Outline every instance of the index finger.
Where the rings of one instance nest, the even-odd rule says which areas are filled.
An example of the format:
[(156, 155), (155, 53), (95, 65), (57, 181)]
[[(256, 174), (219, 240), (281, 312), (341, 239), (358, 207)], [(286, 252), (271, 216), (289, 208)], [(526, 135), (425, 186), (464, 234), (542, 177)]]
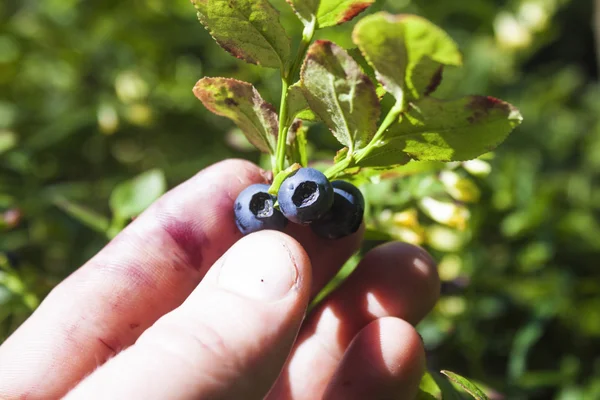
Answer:
[(210, 266), (241, 236), (234, 223), (233, 203), (239, 192), (251, 183), (266, 182), (266, 174), (252, 163), (239, 160), (228, 160), (209, 167), (165, 195), (125, 229), (98, 254), (54, 289), (35, 312), (0, 348), (0, 399), (50, 399), (61, 397), (82, 378), (123, 348), (133, 344), (139, 335), (164, 314), (180, 305), (200, 281)]

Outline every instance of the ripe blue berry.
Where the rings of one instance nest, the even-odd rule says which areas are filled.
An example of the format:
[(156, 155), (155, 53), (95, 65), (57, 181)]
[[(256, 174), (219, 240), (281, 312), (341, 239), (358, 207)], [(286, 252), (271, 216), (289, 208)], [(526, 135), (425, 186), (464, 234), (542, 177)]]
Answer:
[(300, 168), (285, 179), (280, 188), (277, 196), (282, 213), (291, 221), (298, 224), (309, 224), (323, 216), (331, 207), (333, 203), (333, 188), (325, 175), (316, 169), (308, 168)]
[(281, 212), (273, 207), (276, 200), (274, 196), (268, 193), (269, 185), (263, 184), (253, 184), (242, 191), (238, 196), (234, 204), (235, 221), (237, 226), (241, 233), (245, 235), (254, 232), (267, 229), (274, 230), (283, 230), (288, 222)]
[(311, 224), (311, 228), (318, 236), (329, 239), (338, 239), (350, 235), (358, 230), (362, 222), (365, 207), (364, 198), (359, 189), (350, 183), (345, 181), (332, 181), (334, 192), (334, 203), (330, 210), (319, 220)]

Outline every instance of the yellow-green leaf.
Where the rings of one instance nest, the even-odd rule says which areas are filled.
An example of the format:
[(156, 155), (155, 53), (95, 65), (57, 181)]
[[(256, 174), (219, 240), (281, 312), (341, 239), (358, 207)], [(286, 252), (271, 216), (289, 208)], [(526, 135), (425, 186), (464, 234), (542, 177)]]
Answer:
[(462, 57), (455, 42), (441, 29), (425, 19), (412, 15), (392, 15), (385, 12), (381, 12), (366, 17), (357, 23), (353, 32), (353, 40), (359, 47), (365, 57), (375, 70), (378, 79), (388, 91), (397, 99), (411, 100), (416, 99), (433, 92), (441, 82), (443, 65), (459, 66), (462, 62)]
[(420, 383), (419, 388), (419, 392), (416, 400), (441, 400), (442, 396), (441, 390), (439, 388), (429, 372), (426, 372), (423, 376)]
[(441, 373), (445, 375), (453, 382), (457, 384), (468, 393), (476, 400), (489, 400), (488, 396), (480, 389), (475, 385), (465, 378), (453, 372), (445, 370), (442, 370)]
[(519, 111), (509, 103), (491, 97), (477, 96), (469, 96), (456, 100), (444, 101), (428, 97), (423, 98), (410, 106), (406, 113), (401, 116), (400, 122), (393, 125), (387, 130), (382, 141), (382, 146), (371, 153), (372, 158), (382, 153), (382, 157), (391, 151), (407, 153), (411, 158), (418, 160), (443, 161), (462, 161), (472, 159), (492, 150), (505, 139), (512, 130), (521, 123), (522, 117)]

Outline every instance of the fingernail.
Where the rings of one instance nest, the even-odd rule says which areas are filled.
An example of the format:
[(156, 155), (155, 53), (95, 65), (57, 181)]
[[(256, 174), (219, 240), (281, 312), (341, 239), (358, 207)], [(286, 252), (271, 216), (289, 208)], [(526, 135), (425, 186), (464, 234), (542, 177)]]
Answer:
[(221, 288), (248, 298), (267, 301), (274, 301), (283, 298), (294, 286), (298, 278), (298, 271), (294, 257), (286, 242), (278, 233), (262, 232), (245, 237), (237, 242), (226, 255), (219, 274), (218, 283)]

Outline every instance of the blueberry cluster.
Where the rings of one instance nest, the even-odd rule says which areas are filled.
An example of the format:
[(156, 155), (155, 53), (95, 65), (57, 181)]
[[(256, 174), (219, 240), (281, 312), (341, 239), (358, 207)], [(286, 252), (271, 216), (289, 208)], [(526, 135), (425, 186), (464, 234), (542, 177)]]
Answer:
[[(244, 235), (264, 229), (283, 230), (289, 221), (298, 224), (310, 226), (314, 233), (321, 237), (329, 239), (337, 239), (350, 235), (358, 230), (362, 222), (364, 211), (364, 199), (359, 189), (347, 182), (339, 180), (330, 182), (325, 175), (316, 169), (308, 168), (300, 168), (285, 179), (279, 189), (276, 197), (268, 193), (269, 185), (263, 184), (255, 184), (248, 187), (241, 192), (234, 204), (235, 221), (238, 228)], [(278, 200), (279, 210), (274, 206)]]

